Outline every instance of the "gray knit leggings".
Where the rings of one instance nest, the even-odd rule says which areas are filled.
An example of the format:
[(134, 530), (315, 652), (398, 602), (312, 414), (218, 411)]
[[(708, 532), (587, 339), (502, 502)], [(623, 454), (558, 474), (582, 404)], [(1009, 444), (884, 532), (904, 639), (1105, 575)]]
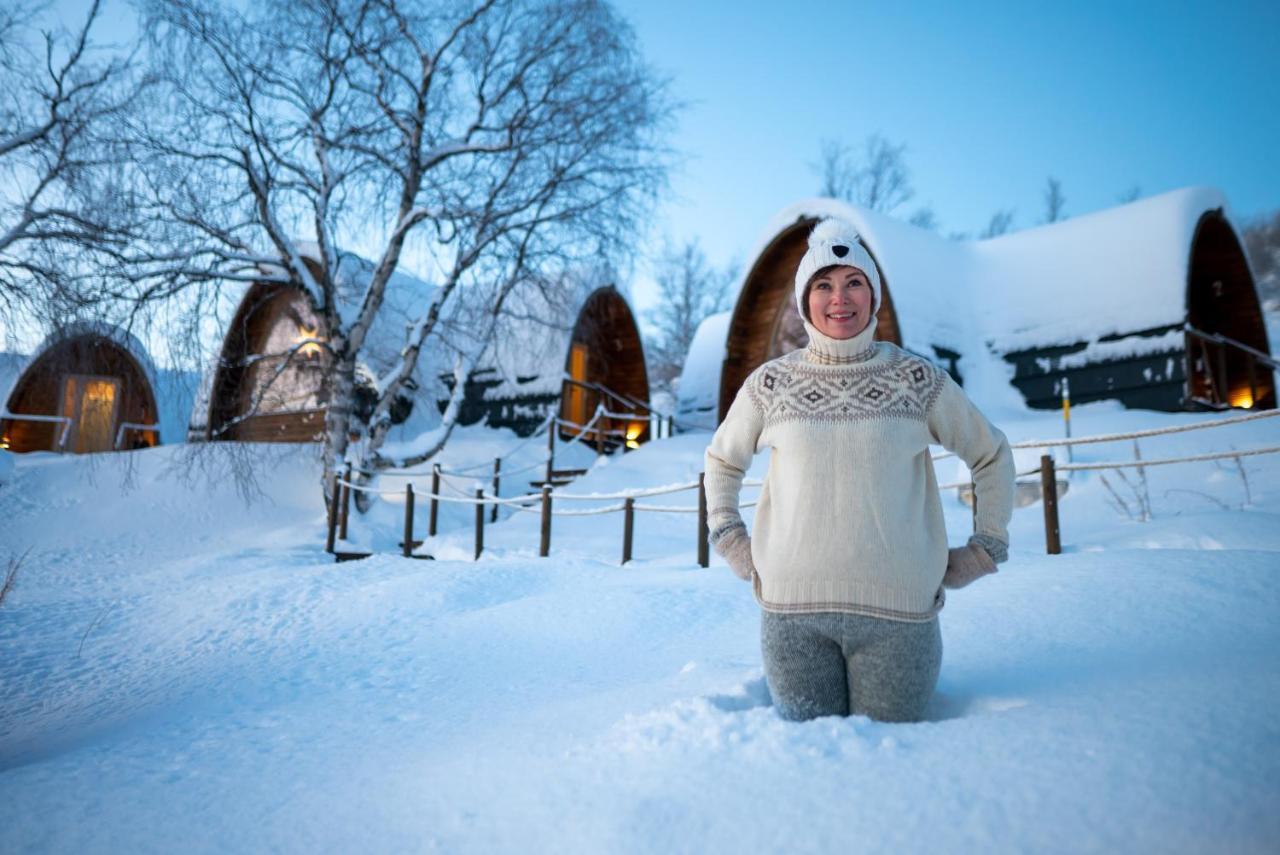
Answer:
[(919, 721), (937, 682), (942, 656), (942, 644), (938, 618), (925, 622), (904, 622), (836, 612), (785, 614), (762, 611), (762, 645), (766, 677), (775, 707), (782, 718), (794, 721), (832, 715), (863, 714), (880, 721), (901, 722)]

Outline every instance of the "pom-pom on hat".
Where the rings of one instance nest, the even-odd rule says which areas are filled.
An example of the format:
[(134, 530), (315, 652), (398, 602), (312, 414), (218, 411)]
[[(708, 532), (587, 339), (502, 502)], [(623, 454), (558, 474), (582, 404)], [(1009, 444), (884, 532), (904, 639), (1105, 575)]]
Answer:
[(866, 274), (872, 289), (873, 301), (871, 311), (873, 318), (880, 307), (881, 293), (881, 284), (879, 272), (874, 261), (861, 241), (856, 229), (850, 224), (837, 218), (827, 218), (817, 224), (809, 235), (807, 251), (800, 261), (795, 277), (795, 298), (802, 318), (808, 319), (807, 308), (804, 304), (805, 292), (810, 279), (817, 271), (832, 265), (849, 266), (860, 269)]

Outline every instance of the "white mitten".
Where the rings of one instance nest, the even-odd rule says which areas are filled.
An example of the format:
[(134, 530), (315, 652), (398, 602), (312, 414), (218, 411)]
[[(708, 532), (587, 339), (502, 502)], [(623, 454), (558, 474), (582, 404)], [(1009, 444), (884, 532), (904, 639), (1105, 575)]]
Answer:
[(961, 588), (985, 575), (997, 572), (996, 564), (984, 548), (974, 543), (965, 546), (950, 549), (948, 553), (948, 561), (943, 580), (944, 587), (951, 589)]

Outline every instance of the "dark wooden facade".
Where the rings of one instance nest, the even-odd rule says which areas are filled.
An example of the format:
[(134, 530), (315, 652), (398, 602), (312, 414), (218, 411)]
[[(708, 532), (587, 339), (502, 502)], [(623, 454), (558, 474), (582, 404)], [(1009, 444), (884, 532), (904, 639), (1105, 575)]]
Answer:
[(157, 403), (145, 371), (129, 350), (107, 336), (94, 333), (73, 334), (45, 349), (20, 377), (5, 405), (10, 413), (65, 418), (70, 422), (36, 421), (17, 418), (0, 420), (0, 444), (14, 452), (49, 451), (87, 452), (152, 447), (159, 443)]
[[(1089, 342), (1076, 342), (1005, 353), (1003, 357), (1015, 367), (1013, 382), (1033, 409), (1060, 408), (1063, 380), (1068, 381), (1071, 401), (1080, 403), (1113, 398), (1128, 407), (1167, 411), (1236, 407), (1272, 409), (1277, 405), (1273, 372), (1250, 354), (1247, 349), (1269, 354), (1269, 344), (1256, 289), (1242, 247), (1221, 210), (1206, 212), (1200, 219), (1189, 252), (1184, 323), (1100, 338), (1098, 343), (1131, 342), (1142, 352), (1132, 356), (1084, 362), (1071, 356), (1087, 349)], [(1143, 338), (1174, 338), (1175, 345), (1156, 348), (1141, 347)]]
[(263, 442), (313, 442), (323, 435), (327, 390), (324, 385), (330, 361), (327, 350), (306, 341), (322, 341), (326, 334), (307, 294), (293, 287), (269, 283), (258, 283), (251, 287), (238, 309), (225, 338), (210, 393), (206, 439)]
[[(768, 360), (806, 344), (794, 297), (794, 274), (807, 248), (809, 234), (818, 221), (813, 218), (801, 218), (778, 234), (755, 261), (739, 295), (732, 317), (721, 375), (719, 398), (719, 419), (723, 419), (739, 388), (751, 371)], [(881, 265), (881, 303), (877, 313), (876, 339), (901, 344), (902, 337), (887, 278)]]
[[(517, 377), (515, 394), (505, 396), (493, 395), (494, 390), (506, 384), (495, 368), (475, 370), (467, 379), (459, 409), (458, 424), (468, 425), (484, 422), (490, 427), (510, 429), (519, 436), (528, 436), (537, 431), (558, 404), (559, 394), (540, 392), (519, 393), (518, 387), (524, 382), (533, 385), (538, 377)], [(440, 379), (451, 392), (455, 381), (452, 374), (441, 374)], [(437, 401), (441, 413), (447, 408), (448, 400)]]
[[(608, 417), (597, 423), (597, 428), (604, 429), (606, 441), (634, 447), (649, 440), (649, 391), (646, 366), (640, 333), (627, 302), (614, 287), (606, 287), (594, 291), (584, 303), (574, 326), (564, 364), (565, 379), (560, 398), (561, 419), (577, 424), (586, 424), (601, 404), (609, 413), (634, 413), (634, 418)], [(561, 435), (566, 438), (576, 434), (571, 428), (561, 428)]]
[[(594, 429), (584, 434), (584, 440), (593, 443), (599, 440), (611, 448), (622, 444), (632, 447), (649, 440), (649, 391), (646, 365), (640, 333), (626, 299), (612, 285), (592, 292), (579, 311), (565, 351), (562, 372), (549, 368), (547, 373), (566, 378), (554, 393), (547, 391), (546, 375), (516, 377), (512, 383), (494, 368), (477, 369), (468, 377), (457, 420), (463, 425), (485, 422), (488, 426), (509, 428), (523, 437), (535, 432), (552, 412), (558, 412), (561, 418), (574, 424), (587, 424), (601, 403), (612, 413), (634, 414), (634, 418), (614, 417), (596, 423), (604, 429), (603, 437)], [(560, 427), (560, 438), (569, 439), (578, 434), (572, 427)], [(439, 379), (452, 391), (454, 381), (452, 375), (442, 374)], [(436, 402), (441, 412), (447, 407), (447, 399)], [(529, 391), (519, 389), (527, 384)]]

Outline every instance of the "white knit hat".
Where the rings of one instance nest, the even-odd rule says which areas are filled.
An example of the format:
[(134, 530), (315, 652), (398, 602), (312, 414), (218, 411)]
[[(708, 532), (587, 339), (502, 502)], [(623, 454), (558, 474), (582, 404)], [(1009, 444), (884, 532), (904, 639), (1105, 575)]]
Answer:
[(871, 313), (874, 317), (880, 305), (881, 295), (881, 280), (876, 264), (861, 241), (855, 228), (845, 221), (835, 218), (828, 218), (818, 223), (809, 235), (807, 251), (800, 262), (795, 275), (795, 296), (801, 318), (809, 318), (804, 302), (805, 291), (810, 279), (817, 271), (832, 265), (849, 266), (862, 270), (870, 282), (873, 298)]

